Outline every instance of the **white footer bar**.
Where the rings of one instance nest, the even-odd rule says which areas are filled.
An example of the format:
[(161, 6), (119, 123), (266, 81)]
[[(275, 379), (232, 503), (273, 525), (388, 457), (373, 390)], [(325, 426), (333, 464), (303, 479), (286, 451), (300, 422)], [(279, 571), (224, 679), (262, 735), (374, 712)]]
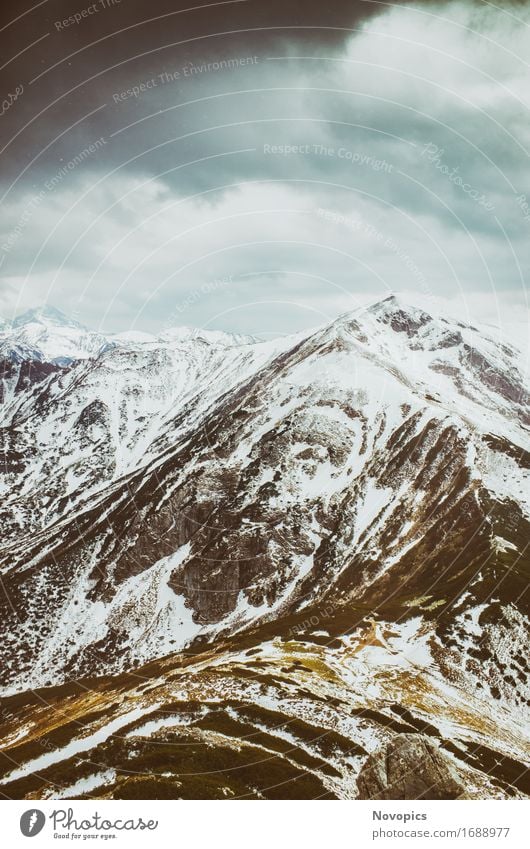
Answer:
[(83, 801), (60, 801), (3, 801), (1, 805), (2, 845), (6, 847), (38, 847), (85, 845), (128, 847), (184, 847), (194, 849), (251, 849), (295, 847), (302, 849), (389, 847), (399, 848), (461, 846), (477, 847), (496, 846), (500, 849), (530, 845), (529, 836), (530, 801), (450, 801), (430, 802), (307, 801)]

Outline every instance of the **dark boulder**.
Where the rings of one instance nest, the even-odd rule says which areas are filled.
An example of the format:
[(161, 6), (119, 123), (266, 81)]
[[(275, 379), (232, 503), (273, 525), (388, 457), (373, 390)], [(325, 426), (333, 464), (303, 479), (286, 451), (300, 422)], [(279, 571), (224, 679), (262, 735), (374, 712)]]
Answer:
[(430, 738), (420, 734), (407, 733), (397, 735), (383, 747), (370, 755), (361, 770), (357, 782), (360, 799), (392, 799), (396, 800), (421, 799), (449, 799), (466, 798), (465, 788), (455, 767), (447, 755), (443, 753)]

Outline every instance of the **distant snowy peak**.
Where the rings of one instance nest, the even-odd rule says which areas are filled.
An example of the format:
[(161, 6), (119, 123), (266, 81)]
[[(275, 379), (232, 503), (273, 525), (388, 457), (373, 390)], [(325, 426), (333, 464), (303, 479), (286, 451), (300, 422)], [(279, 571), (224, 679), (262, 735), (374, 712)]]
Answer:
[(243, 334), (239, 334), (182, 326), (167, 329), (158, 336), (138, 330), (129, 330), (107, 335), (108, 348), (128, 348), (135, 349), (154, 346), (164, 348), (185, 343), (197, 342), (211, 346), (224, 348), (258, 344), (261, 340), (255, 337)]
[(196, 328), (185, 326), (181, 326), (168, 329), (159, 335), (158, 339), (164, 342), (185, 342), (197, 340), (213, 345), (217, 345), (223, 347), (230, 347), (255, 344), (260, 342), (259, 338), (244, 334), (231, 333), (223, 331), (209, 330), (202, 328)]
[(67, 364), (75, 360), (90, 358), (97, 354), (107, 340), (100, 334), (92, 332), (75, 320), (70, 318), (56, 308), (49, 306), (41, 306), (29, 310), (0, 327), (0, 358), (11, 362), (34, 361)]
[(16, 351), (28, 354), (22, 358), (40, 361), (65, 363), (80, 359), (91, 358), (98, 355), (107, 343), (106, 337), (100, 334), (71, 326), (63, 325), (50, 325), (36, 321), (26, 323), (9, 329), (0, 334), (0, 354), (8, 359), (12, 359), (12, 353)]
[(68, 327), (88, 331), (86, 327), (77, 321), (73, 319), (55, 307), (45, 305), (40, 307), (28, 310), (13, 320), (11, 327), (15, 329), (34, 324), (39, 324), (46, 327)]
[(91, 330), (54, 307), (44, 306), (27, 311), (12, 321), (0, 323), (0, 358), (14, 362), (29, 360), (48, 362), (65, 365), (77, 360), (92, 359), (114, 348), (137, 350), (142, 348), (157, 347), (165, 348), (192, 343), (220, 348), (229, 348), (252, 345), (261, 341), (250, 335), (183, 326), (167, 329), (158, 336), (138, 330), (130, 330), (115, 334), (104, 334)]
[(128, 330), (115, 334), (109, 335), (109, 343), (114, 346), (121, 347), (156, 344), (157, 340), (157, 337), (151, 334), (140, 331)]

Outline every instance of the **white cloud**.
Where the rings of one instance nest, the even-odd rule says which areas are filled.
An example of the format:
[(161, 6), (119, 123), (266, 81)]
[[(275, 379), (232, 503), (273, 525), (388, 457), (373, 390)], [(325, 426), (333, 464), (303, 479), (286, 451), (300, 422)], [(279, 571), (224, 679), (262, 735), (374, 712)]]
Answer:
[[(0, 314), (8, 315), (44, 299), (80, 313), (88, 322), (119, 330), (134, 325), (153, 330), (170, 322), (220, 325), (226, 319), (236, 329), (282, 333), (313, 324), (389, 291), (405, 291), (425, 299), (442, 295), (479, 320), (509, 323), (525, 306), (521, 269), (528, 267), (530, 223), (520, 200), (527, 163), (528, 124), (522, 118), (528, 99), (530, 29), (513, 18), (508, 10), (453, 2), (437, 6), (388, 8), (351, 36), (341, 56), (265, 61), (249, 70), (247, 88), (263, 86), (264, 92), (217, 98), (186, 113), (172, 110), (117, 137), (123, 162), (130, 158), (131, 139), (148, 148), (194, 126), (203, 129), (242, 122), (237, 128), (199, 133), (184, 148), (168, 145), (159, 172), (172, 162), (173, 174), (156, 176), (155, 160), (139, 160), (135, 170), (116, 161), (105, 179), (100, 158), (94, 171), (77, 171), (34, 207), (4, 258), (5, 289)], [(32, 195), (24, 195), (5, 205), (0, 247), (25, 215)], [(231, 78), (213, 75), (209, 92), (222, 95)], [(299, 145), (298, 153), (264, 153), (263, 145)], [(436, 157), (425, 156), (426, 144), (438, 150)], [(483, 193), (492, 211), (476, 198)]]

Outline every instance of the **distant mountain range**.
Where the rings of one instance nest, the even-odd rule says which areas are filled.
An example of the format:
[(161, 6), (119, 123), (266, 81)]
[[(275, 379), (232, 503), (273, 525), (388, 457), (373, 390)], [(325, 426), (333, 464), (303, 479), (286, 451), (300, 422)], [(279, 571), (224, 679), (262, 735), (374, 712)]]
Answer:
[[(453, 319), (436, 316), (393, 296), (308, 333), (264, 343), (248, 337), (178, 327), (157, 337), (137, 333), (102, 336), (50, 309), (28, 312), (0, 331), (2, 470), (0, 485), (2, 608), (5, 636), (0, 649), (5, 710), (2, 730), (7, 745), (1, 790), (12, 797), (46, 798), (51, 781), (65, 796), (226, 798), (235, 796), (356, 797), (356, 777), (370, 754), (402, 732), (426, 734), (445, 752), (472, 797), (516, 797), (528, 793), (528, 596), (530, 521), (530, 397), (517, 348), (496, 342), (486, 331)], [(44, 754), (37, 744), (43, 734), (52, 744)]]
[(158, 336), (138, 331), (131, 331), (115, 334), (104, 334), (90, 330), (79, 322), (70, 318), (54, 307), (44, 306), (24, 313), (11, 322), (0, 321), (0, 357), (13, 361), (25, 361), (44, 362), (60, 365), (66, 365), (74, 361), (96, 357), (110, 348), (144, 344), (183, 341), (194, 338), (221, 345), (253, 343), (258, 341), (251, 336), (187, 327), (178, 327), (167, 330)]

